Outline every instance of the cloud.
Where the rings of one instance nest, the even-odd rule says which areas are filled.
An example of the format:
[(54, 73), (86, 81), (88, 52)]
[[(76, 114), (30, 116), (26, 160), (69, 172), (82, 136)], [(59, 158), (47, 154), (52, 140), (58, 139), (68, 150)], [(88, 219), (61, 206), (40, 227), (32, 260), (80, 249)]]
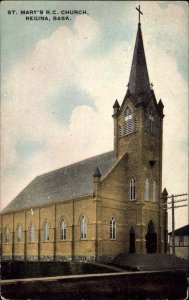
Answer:
[[(86, 65), (88, 61), (84, 54), (85, 49), (96, 39), (99, 34), (99, 29), (97, 23), (91, 18), (87, 16), (77, 17), (72, 30), (65, 27), (58, 28), (50, 37), (37, 43), (33, 52), (29, 53), (25, 60), (15, 66), (11, 71), (3, 86), (2, 119), (2, 172), (10, 175), (2, 180), (2, 202), (3, 206), (14, 197), (25, 184), (38, 174), (95, 154), (110, 146), (112, 140), (105, 138), (101, 143), (101, 137), (96, 138), (96, 133), (100, 127), (107, 133), (103, 136), (111, 137), (104, 126), (103, 113), (94, 111), (89, 107), (84, 105), (88, 100), (95, 111), (95, 101), (91, 95), (84, 86), (78, 86), (79, 78), (83, 76), (86, 71), (82, 69), (82, 65)], [(73, 97), (81, 97), (75, 101), (77, 105), (73, 110), (70, 116), (70, 123), (68, 127), (64, 127), (62, 123), (55, 119), (53, 114), (49, 114), (49, 109), (53, 104), (57, 104), (54, 98), (61, 89), (67, 89), (69, 85), (72, 86)], [(36, 145), (45, 144), (45, 148), (36, 146), (36, 149), (31, 152), (26, 151), (26, 143), (34, 148)], [(64, 94), (63, 102), (72, 100)], [(22, 171), (18, 177), (18, 170), (22, 165)], [(12, 168), (13, 173), (7, 172)], [(79, 156), (77, 149), (81, 149)], [(10, 192), (9, 183), (12, 187)]]

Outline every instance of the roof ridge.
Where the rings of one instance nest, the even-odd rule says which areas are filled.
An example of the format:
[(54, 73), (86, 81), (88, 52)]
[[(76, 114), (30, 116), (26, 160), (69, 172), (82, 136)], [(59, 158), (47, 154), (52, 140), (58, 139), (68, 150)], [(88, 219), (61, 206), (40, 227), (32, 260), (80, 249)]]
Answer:
[(118, 165), (120, 161), (128, 155), (128, 154), (126, 151), (121, 157), (117, 159), (117, 160), (108, 171), (106, 174), (104, 174), (103, 178), (102, 176), (102, 181), (106, 179), (111, 172), (115, 167), (116, 166)]
[(100, 157), (106, 154), (109, 154), (114, 152), (113, 150), (111, 151), (105, 152), (101, 154), (87, 158), (77, 162), (72, 163), (68, 165), (66, 165), (60, 168), (58, 168), (54, 170), (44, 173), (40, 175), (37, 175), (32, 181), (32, 182), (37, 178), (44, 176), (46, 176), (48, 174), (53, 173), (57, 171), (62, 170), (65, 168), (71, 167), (72, 166), (77, 165), (86, 161), (93, 159), (97, 157)]
[[(107, 172), (107, 169), (111, 168), (112, 165), (116, 159), (113, 151), (108, 151), (95, 156), (90, 157), (85, 159), (63, 167), (37, 176), (30, 182), (25, 187), (21, 192), (1, 210), (1, 214), (13, 211), (20, 206), (20, 208), (25, 208), (27, 203), (30, 207), (29, 202), (33, 207), (40, 203), (42, 204), (55, 203), (59, 198), (64, 197), (61, 199), (70, 199), (76, 196), (83, 195), (87, 194), (92, 192), (93, 184), (93, 172), (99, 163), (102, 168), (102, 174)], [(70, 186), (70, 175), (74, 181), (74, 186)], [(80, 182), (78, 187), (79, 178), (82, 178), (82, 182)], [(32, 199), (34, 199), (38, 202), (35, 203), (35, 201), (31, 203)], [(38, 195), (36, 199), (36, 190), (39, 195)], [(48, 201), (47, 199), (48, 195), (50, 197)], [(89, 178), (85, 176), (90, 176), (90, 180)]]

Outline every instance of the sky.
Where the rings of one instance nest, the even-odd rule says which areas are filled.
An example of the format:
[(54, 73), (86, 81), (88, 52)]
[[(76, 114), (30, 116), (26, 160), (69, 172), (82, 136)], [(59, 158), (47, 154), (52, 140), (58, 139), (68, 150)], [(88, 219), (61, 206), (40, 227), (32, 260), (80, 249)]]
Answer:
[[(137, 29), (138, 15), (135, 7), (140, 4), (143, 14), (141, 18), (144, 46), (150, 80), (154, 86), (154, 90), (157, 100), (162, 99), (165, 107), (163, 150), (163, 188), (166, 187), (169, 194), (188, 193), (188, 10), (187, 1), (4, 1), (1, 6), (1, 88), (1, 210), (5, 207), (28, 183), (38, 175), (113, 149), (113, 131), (112, 108), (116, 98), (121, 104), (125, 95), (130, 71)], [(69, 16), (69, 20), (53, 20), (53, 15), (42, 14), (50, 20), (26, 20), (26, 14), (21, 14), (21, 10), (56, 10), (56, 17)], [(176, 209), (176, 228), (186, 225), (188, 221), (188, 207)], [(62, 10), (82, 10), (84, 14), (64, 15), (60, 14)], [(172, 218), (169, 215), (169, 231)], [(29, 14), (30, 18), (35, 14)], [(36, 16), (42, 15), (38, 12)]]

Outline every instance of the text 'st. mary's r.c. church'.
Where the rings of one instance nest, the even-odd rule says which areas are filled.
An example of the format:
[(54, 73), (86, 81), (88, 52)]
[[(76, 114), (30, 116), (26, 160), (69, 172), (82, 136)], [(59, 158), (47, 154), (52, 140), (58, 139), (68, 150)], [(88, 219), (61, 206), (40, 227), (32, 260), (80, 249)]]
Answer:
[(165, 189), (162, 194), (162, 160), (163, 104), (161, 100), (157, 103), (153, 89), (149, 79), (142, 37), (141, 25), (139, 20), (133, 58), (127, 91), (121, 107), (116, 99), (113, 108), (114, 132), (114, 150), (59, 169), (37, 177), (3, 210), (1, 218), (2, 238), (2, 259), (7, 260), (63, 260), (78, 259), (92, 261), (96, 260), (102, 261), (111, 259), (120, 253), (167, 253), (167, 211), (162, 209), (161, 203), (166, 201), (167, 193)]

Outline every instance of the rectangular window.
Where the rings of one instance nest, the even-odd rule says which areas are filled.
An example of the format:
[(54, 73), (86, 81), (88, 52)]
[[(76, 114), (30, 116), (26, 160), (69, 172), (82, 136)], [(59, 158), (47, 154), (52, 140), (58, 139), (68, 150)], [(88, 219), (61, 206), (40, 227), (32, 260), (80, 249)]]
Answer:
[(179, 236), (179, 246), (184, 246), (184, 236)]

